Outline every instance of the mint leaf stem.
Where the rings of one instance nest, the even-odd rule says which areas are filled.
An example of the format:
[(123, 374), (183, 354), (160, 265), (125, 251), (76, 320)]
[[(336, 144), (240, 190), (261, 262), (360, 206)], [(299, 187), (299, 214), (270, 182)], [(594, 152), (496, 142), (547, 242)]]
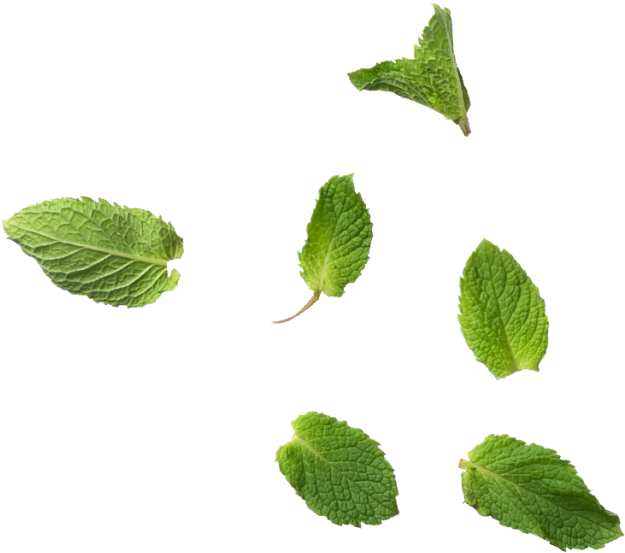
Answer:
[(319, 300), (321, 292), (318, 291), (314, 293), (312, 297), (304, 307), (294, 315), (288, 318), (281, 320), (277, 321), (273, 321), (272, 324), (279, 324), (287, 322), (295, 318), (307, 310), (315, 303)]

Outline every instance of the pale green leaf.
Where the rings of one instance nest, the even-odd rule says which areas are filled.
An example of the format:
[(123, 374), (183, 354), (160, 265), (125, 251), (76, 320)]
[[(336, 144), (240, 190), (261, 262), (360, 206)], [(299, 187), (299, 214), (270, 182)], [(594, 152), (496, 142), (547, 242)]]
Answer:
[(364, 268), (369, 258), (369, 250), (372, 238), (372, 225), (368, 210), (360, 194), (355, 191), (352, 175), (332, 177), (319, 191), (319, 197), (307, 228), (307, 240), (299, 256), (302, 277), (308, 286), (314, 293), (307, 305), (294, 316), (276, 323), (289, 321), (303, 312), (318, 300), (322, 292), (329, 296), (341, 297), (347, 284), (355, 282)]
[(555, 451), (533, 444), (529, 445), (506, 435), (498, 436), (492, 435), (469, 453), (469, 460), (460, 460), (460, 468), (466, 469), (462, 474), (462, 486), (465, 502), (476, 509), (480, 515), (493, 517), (502, 525), (541, 537), (562, 550), (591, 548), (598, 549), (623, 535), (618, 516), (605, 509), (592, 494), (569, 461), (562, 460)]
[(478, 361), (483, 362), (498, 380), (523, 369), (538, 371), (540, 362), (546, 353), (548, 342), (548, 320), (545, 314), (545, 305), (537, 288), (521, 267), (506, 250), (501, 251), (497, 246), (484, 239), (466, 263), (460, 283), (460, 314), (458, 318), (466, 341)]
[(361, 523), (375, 525), (398, 514), (396, 499), (398, 492), (393, 469), (386, 459), (378, 443), (367, 436), (362, 430), (349, 427), (346, 423), (320, 413), (310, 412), (297, 418), (292, 424), (295, 434), (290, 442), (280, 447), (275, 456), (281, 471), (291, 485), (311, 510), (338, 525), (349, 524), (360, 527)]
[(435, 13), (424, 30), (419, 42), (414, 48), (414, 59), (404, 58), (380, 63), (369, 69), (362, 69), (348, 74), (352, 84), (359, 90), (377, 90), (388, 91), (421, 104), (438, 112), (459, 125), (466, 137), (471, 133), (467, 113), (470, 107), (469, 96), (456, 63), (453, 40), (452, 23), (450, 12), (447, 8), (443, 9), (434, 3)]
[(84, 197), (80, 199), (65, 198), (49, 201), (25, 208), (3, 223), (4, 229), (9, 238), (18, 244), (26, 254), (36, 259), (43, 271), (57, 286), (74, 294), (85, 295), (96, 301), (116, 306), (140, 307), (156, 301), (163, 292), (174, 290), (181, 275), (175, 270), (168, 276), (167, 261), (182, 257), (184, 241), (176, 234), (172, 225), (144, 210), (127, 208), (101, 200), (97, 201)]

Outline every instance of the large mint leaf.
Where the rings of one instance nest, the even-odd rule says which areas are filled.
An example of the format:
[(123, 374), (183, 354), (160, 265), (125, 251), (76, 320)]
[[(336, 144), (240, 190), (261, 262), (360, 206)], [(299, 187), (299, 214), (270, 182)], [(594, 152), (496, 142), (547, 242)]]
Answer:
[(127, 208), (101, 200), (97, 201), (84, 197), (81, 199), (63, 198), (28, 207), (3, 222), (4, 229), (9, 238), (21, 246), (24, 252), (35, 259), (54, 284), (74, 294), (85, 295), (96, 301), (116, 306), (140, 307), (156, 301), (163, 292), (174, 290), (181, 275), (175, 270), (168, 276), (167, 261), (182, 257), (184, 241), (176, 234), (172, 225), (144, 210)]
[(311, 510), (338, 525), (349, 524), (360, 527), (361, 523), (375, 525), (398, 514), (396, 499), (398, 492), (393, 469), (386, 459), (378, 443), (370, 438), (361, 430), (347, 426), (346, 422), (315, 412), (309, 412), (292, 422), (295, 433), (291, 441), (278, 449), (276, 456), (281, 471), (299, 496), (303, 498)]
[(598, 549), (623, 535), (618, 516), (605, 509), (592, 494), (569, 461), (562, 460), (555, 451), (533, 444), (529, 445), (506, 435), (498, 436), (492, 435), (469, 453), (469, 460), (461, 460), (460, 465), (465, 471), (462, 475), (462, 486), (465, 502), (476, 509), (480, 515), (493, 517), (502, 525), (541, 537), (562, 550), (591, 548)]
[(466, 263), (460, 283), (460, 314), (458, 318), (466, 341), (478, 361), (483, 362), (498, 380), (522, 369), (539, 371), (539, 363), (546, 353), (548, 342), (548, 320), (545, 314), (545, 306), (537, 288), (521, 267), (506, 250), (500, 251), (497, 246), (484, 239)]
[(442, 9), (434, 3), (435, 13), (424, 30), (419, 42), (414, 48), (414, 59), (404, 58), (380, 63), (369, 69), (362, 69), (348, 74), (352, 84), (359, 90), (374, 90), (388, 91), (426, 106), (442, 114), (459, 125), (466, 137), (471, 133), (467, 112), (470, 107), (469, 96), (456, 63), (454, 51), (451, 14), (447, 8)]
[(345, 286), (356, 281), (364, 268), (369, 258), (368, 254), (372, 238), (372, 225), (368, 210), (360, 194), (355, 191), (352, 175), (332, 177), (319, 191), (319, 197), (307, 228), (307, 240), (299, 256), (302, 276), (309, 288), (314, 292), (310, 301), (294, 316), (276, 323), (286, 322), (301, 314), (318, 300), (322, 292), (329, 296), (340, 297), (344, 292)]

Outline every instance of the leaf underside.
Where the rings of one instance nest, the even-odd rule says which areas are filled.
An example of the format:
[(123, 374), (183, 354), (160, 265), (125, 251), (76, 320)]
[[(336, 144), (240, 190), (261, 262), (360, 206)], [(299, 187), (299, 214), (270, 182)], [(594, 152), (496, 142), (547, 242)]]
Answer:
[(172, 225), (144, 210), (124, 207), (101, 200), (96, 202), (84, 196), (80, 199), (65, 198), (49, 201), (25, 208), (3, 223), (4, 229), (9, 238), (18, 244), (26, 254), (36, 259), (42, 269), (55, 285), (74, 294), (85, 295), (96, 301), (115, 306), (141, 307), (157, 300), (163, 292), (174, 290), (181, 275), (175, 270), (168, 276), (167, 261), (182, 257), (184, 241), (176, 234)]

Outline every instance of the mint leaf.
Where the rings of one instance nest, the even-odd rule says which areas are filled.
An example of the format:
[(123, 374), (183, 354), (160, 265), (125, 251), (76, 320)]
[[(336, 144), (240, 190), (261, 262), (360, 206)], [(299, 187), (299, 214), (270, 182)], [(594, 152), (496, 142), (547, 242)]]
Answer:
[(562, 460), (555, 451), (533, 444), (529, 445), (506, 435), (499, 436), (491, 435), (469, 453), (469, 460), (461, 460), (459, 466), (466, 471), (462, 475), (462, 486), (465, 502), (476, 509), (480, 515), (493, 517), (502, 525), (541, 537), (562, 550), (570, 549), (601, 548), (606, 544), (622, 536), (618, 516), (605, 509), (591, 493), (569, 461)]
[(324, 516), (337, 525), (349, 524), (360, 527), (361, 523), (375, 525), (398, 514), (396, 499), (398, 492), (393, 469), (385, 459), (378, 443), (370, 438), (361, 430), (347, 426), (346, 422), (315, 412), (310, 412), (291, 422), (295, 433), (291, 441), (278, 449), (276, 456), (281, 471), (299, 496), (305, 500), (308, 507), (317, 514)]
[(418, 46), (414, 46), (414, 59), (404, 58), (380, 63), (369, 69), (361, 69), (348, 75), (353, 85), (359, 90), (379, 90), (392, 92), (402, 97), (419, 103), (440, 113), (460, 126), (466, 137), (471, 132), (467, 115), (470, 105), (469, 96), (456, 63), (454, 51), (451, 14), (447, 8), (443, 9), (433, 3), (435, 14), (424, 30)]
[(274, 323), (282, 323), (293, 319), (305, 311), (319, 299), (322, 292), (329, 296), (339, 297), (343, 294), (346, 284), (355, 282), (361, 273), (369, 258), (368, 254), (372, 238), (372, 225), (367, 208), (360, 194), (355, 191), (352, 175), (332, 177), (319, 191), (319, 197), (307, 228), (307, 240), (299, 256), (302, 277), (308, 286), (314, 293), (310, 301), (297, 313), (291, 317)]
[(460, 283), (460, 314), (458, 318), (467, 344), (474, 353), (477, 360), (485, 364), (498, 380), (522, 369), (538, 371), (540, 362), (545, 355), (548, 343), (548, 320), (545, 314), (545, 305), (537, 288), (521, 267), (506, 250), (500, 251), (497, 246), (484, 239), (466, 263)]
[(181, 275), (175, 269), (168, 278), (167, 261), (183, 256), (183, 240), (176, 234), (172, 225), (164, 222), (147, 211), (112, 205), (103, 200), (95, 201), (84, 197), (81, 199), (63, 198), (28, 207), (3, 222), (4, 229), (9, 238), (18, 244), (27, 255), (35, 258), (45, 273), (57, 286), (74, 294), (85, 295), (96, 301), (115, 306), (141, 307), (157, 300), (163, 292), (174, 290)]

